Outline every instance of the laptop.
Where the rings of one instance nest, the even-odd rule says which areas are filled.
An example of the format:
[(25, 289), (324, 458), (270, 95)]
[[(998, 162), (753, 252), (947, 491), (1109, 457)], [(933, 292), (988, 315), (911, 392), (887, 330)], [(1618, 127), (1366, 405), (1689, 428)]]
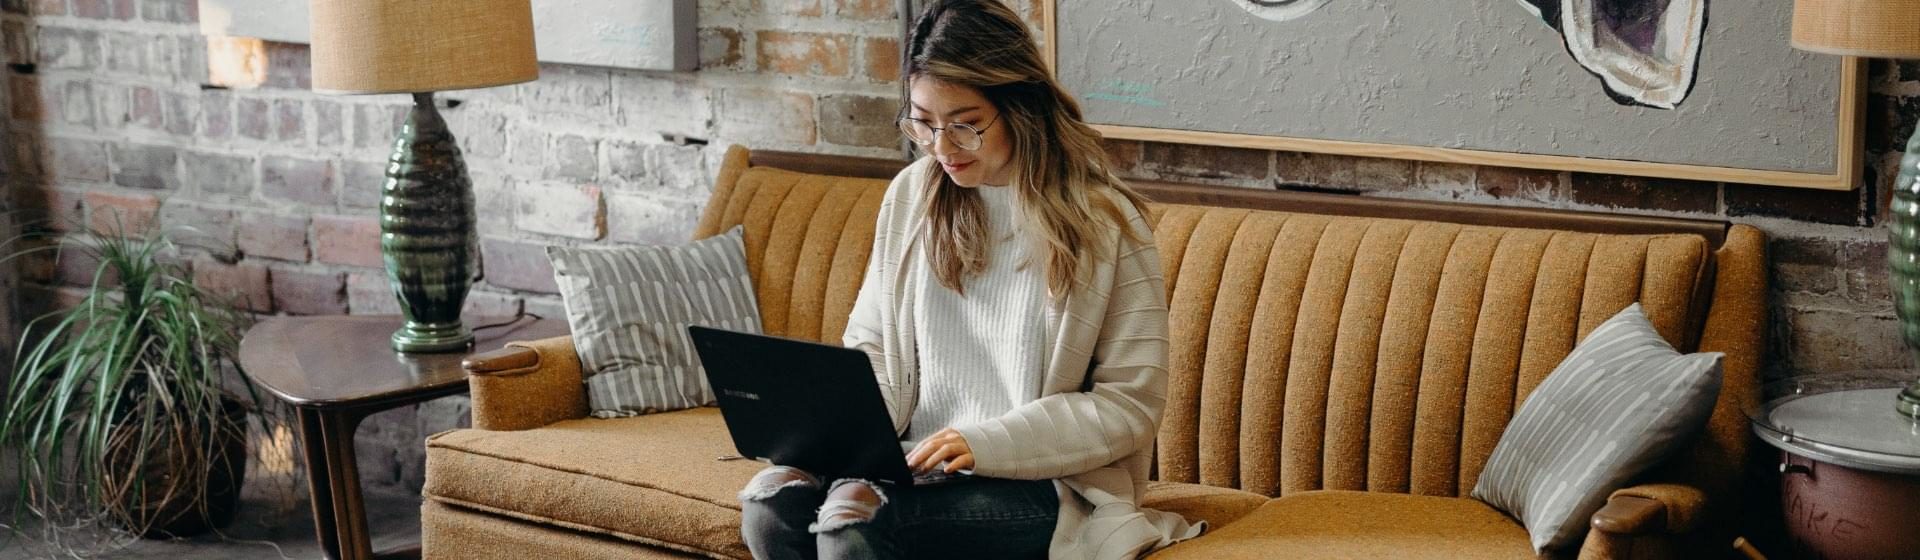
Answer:
[(695, 325), (687, 328), (735, 446), (741, 456), (797, 468), (829, 479), (854, 478), (920, 485), (949, 482), (967, 477), (963, 474), (950, 474), (937, 470), (918, 477), (911, 472), (881, 395), (868, 356), (858, 349)]

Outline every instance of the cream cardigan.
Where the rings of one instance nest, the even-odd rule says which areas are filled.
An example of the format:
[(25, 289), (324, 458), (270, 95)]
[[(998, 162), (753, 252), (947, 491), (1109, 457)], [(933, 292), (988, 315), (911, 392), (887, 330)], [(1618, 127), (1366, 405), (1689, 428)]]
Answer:
[[(1150, 226), (1138, 210), (1113, 191), (1103, 188), (1095, 196), (1106, 196), (1120, 207), (1145, 242), (1136, 242), (1112, 227), (1097, 241), (1107, 259), (1084, 261), (1069, 295), (1049, 298), (1046, 327), (1051, 346), (1041, 397), (988, 422), (957, 428), (973, 450), (976, 475), (1025, 480), (1053, 479), (1061, 497), (1061, 509), (1050, 549), (1051, 559), (1129, 559), (1199, 534), (1204, 524), (1191, 524), (1176, 514), (1141, 508), (1157, 429), (1165, 405), (1169, 343), (1164, 281)], [(845, 345), (868, 351), (897, 434), (904, 433), (918, 396), (912, 292), (904, 288), (903, 264), (918, 257), (920, 236), (926, 222), (921, 185), (935, 163), (925, 157), (896, 175), (881, 204), (871, 258), (844, 336)]]

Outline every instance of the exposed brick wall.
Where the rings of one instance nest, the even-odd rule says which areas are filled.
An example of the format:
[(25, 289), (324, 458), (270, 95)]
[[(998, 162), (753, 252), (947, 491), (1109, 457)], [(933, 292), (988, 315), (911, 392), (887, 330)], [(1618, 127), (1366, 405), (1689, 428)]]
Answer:
[[(404, 96), (327, 96), (310, 93), (304, 46), (268, 45), (266, 84), (251, 90), (206, 89), (206, 43), (197, 33), (195, 0), (0, 0), (0, 50), (8, 67), (0, 97), (9, 122), (0, 164), (11, 192), (7, 205), (48, 217), (57, 232), (98, 232), (111, 223), (194, 227), (217, 250), (190, 257), (197, 280), (236, 293), (261, 313), (395, 313), (376, 247), (378, 190), (387, 149), (408, 102)], [(519, 305), (554, 318), (562, 314), (542, 248), (548, 244), (680, 242), (691, 230), (725, 145), (887, 157), (899, 154), (890, 121), (898, 99), (898, 24), (891, 0), (700, 0), (699, 72), (664, 73), (546, 65), (538, 83), (441, 94), (446, 115), (467, 156), (479, 209), (486, 277), (469, 300), (470, 311), (508, 313)], [(1187, 180), (1249, 188), (1308, 188), (1377, 196), (1727, 218), (1760, 226), (1774, 236), (1774, 365), (1820, 371), (1905, 364), (1894, 330), (1878, 223), (1899, 150), (1920, 111), (1920, 66), (1875, 65), (1870, 77), (1868, 178), (1863, 188), (1845, 193), (1119, 141), (1110, 146), (1131, 177)], [(421, 436), (460, 423), (467, 405), (458, 398), (374, 417), (362, 431), (362, 472), (371, 483), (420, 485)], [(22, 264), (22, 313), (75, 298), (90, 276), (81, 262)], [(1017, 7), (1033, 14), (1038, 1), (1020, 0)]]

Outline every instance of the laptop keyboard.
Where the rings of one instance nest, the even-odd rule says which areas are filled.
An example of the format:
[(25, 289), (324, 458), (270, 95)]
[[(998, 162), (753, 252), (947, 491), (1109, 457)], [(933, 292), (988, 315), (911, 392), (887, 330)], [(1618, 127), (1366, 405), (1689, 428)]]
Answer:
[(964, 471), (953, 473), (948, 473), (942, 470), (935, 470), (927, 473), (917, 474), (913, 478), (915, 486), (949, 483), (973, 477), (970, 472)]

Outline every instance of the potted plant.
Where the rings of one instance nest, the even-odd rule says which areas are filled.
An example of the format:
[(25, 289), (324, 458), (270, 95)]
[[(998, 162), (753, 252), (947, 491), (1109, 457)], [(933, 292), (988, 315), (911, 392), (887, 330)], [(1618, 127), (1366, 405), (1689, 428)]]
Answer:
[[(91, 285), (75, 306), (36, 317), (25, 326), (0, 408), (0, 447), (17, 453), (19, 496), (12, 516), (18, 529), (23, 507), (51, 530), (114, 528), (145, 537), (185, 536), (225, 525), (236, 508), (246, 468), (246, 425), (253, 388), (237, 371), (236, 349), (248, 316), (194, 285), (176, 244), (162, 232), (130, 237), (115, 234), (88, 238), (70, 236), (57, 243), (13, 250), (6, 260), (49, 251), (58, 259), (75, 250), (97, 263)], [(249, 397), (245, 402), (236, 397), (235, 389)]]

